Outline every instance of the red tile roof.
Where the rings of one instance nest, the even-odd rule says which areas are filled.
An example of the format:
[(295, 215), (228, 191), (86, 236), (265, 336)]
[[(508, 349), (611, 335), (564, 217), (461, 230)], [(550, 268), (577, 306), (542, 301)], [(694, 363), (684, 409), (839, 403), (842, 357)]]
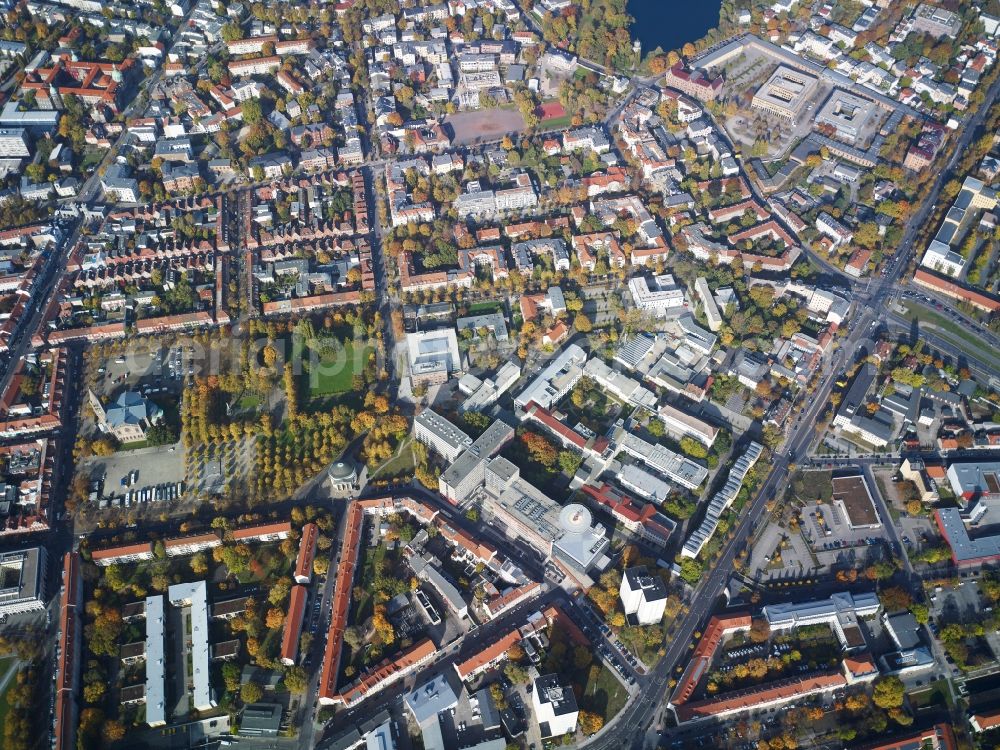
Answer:
[(259, 525), (237, 529), (232, 532), (233, 540), (250, 540), (262, 537), (278, 534), (282, 534), (287, 535), (291, 530), (291, 524), (287, 522), (276, 523)]
[(400, 678), (401, 673), (423, 662), (436, 652), (437, 648), (429, 638), (425, 638), (402, 653), (396, 659), (384, 661), (362, 675), (350, 686), (340, 694), (340, 698), (349, 705), (361, 700)]
[(513, 604), (526, 598), (535, 592), (540, 588), (540, 584), (533, 581), (522, 586), (512, 589), (505, 595), (499, 596), (487, 602), (486, 607), (490, 613), (491, 617), (495, 617)]
[(464, 680), (478, 673), (478, 671), (501, 660), (510, 648), (521, 640), (521, 634), (515, 629), (509, 632), (488, 647), (480, 650), (472, 656), (463, 661), (455, 663), (455, 668), (460, 678)]
[(972, 718), (976, 721), (978, 727), (977, 731), (982, 732), (990, 730), (1000, 726), (1000, 710), (985, 712), (980, 712), (973, 714)]
[(557, 419), (548, 411), (532, 401), (527, 406), (525, 411), (528, 417), (533, 418), (554, 433), (573, 445), (582, 450), (586, 445), (587, 441), (584, 437), (567, 426)]
[(299, 548), (294, 575), (296, 579), (304, 578), (311, 579), (318, 535), (318, 527), (313, 523), (308, 523), (302, 528)]
[(280, 653), (280, 659), (286, 663), (294, 663), (297, 657), (308, 593), (306, 586), (297, 584), (292, 587), (288, 612), (286, 618)]
[(54, 750), (75, 750), (75, 739), (76, 723), (74, 719), (75, 708), (74, 699), (74, 680), (76, 665), (79, 660), (79, 643), (77, 637), (80, 613), (76, 610), (78, 606), (80, 566), (78, 553), (69, 552), (64, 555), (63, 589), (60, 610), (59, 654), (57, 665), (57, 677), (55, 703)]
[(765, 686), (741, 690), (708, 700), (685, 704), (676, 708), (679, 721), (718, 715), (752, 708), (794, 698), (799, 696), (846, 685), (846, 678), (838, 671), (832, 671), (807, 677), (785, 680)]
[(91, 553), (91, 559), (95, 561), (100, 560), (130, 555), (138, 553), (147, 553), (152, 554), (152, 543), (142, 543), (109, 548), (100, 550), (96, 550)]
[(359, 550), (363, 523), (364, 509), (360, 502), (351, 503), (347, 513), (340, 561), (336, 573), (336, 580), (332, 603), (332, 611), (318, 693), (319, 698), (328, 703), (337, 700), (338, 696), (336, 689), (344, 634), (350, 605), (350, 599)]
[(857, 677), (872, 674), (878, 674), (878, 670), (870, 655), (864, 654), (854, 657), (845, 657), (843, 661), (844, 667)]
[(942, 723), (921, 731), (912, 733), (886, 741), (864, 746), (863, 750), (915, 750), (916, 748), (934, 750), (953, 750), (957, 747), (955, 737), (951, 726)]
[(914, 281), (919, 285), (935, 289), (950, 297), (966, 301), (974, 306), (991, 313), (1000, 310), (1000, 301), (984, 294), (964, 287), (952, 281), (948, 280), (921, 268), (914, 273)]
[(695, 649), (681, 679), (678, 683), (671, 698), (671, 702), (676, 706), (683, 704), (690, 698), (702, 676), (710, 665), (715, 652), (725, 635), (730, 632), (749, 629), (752, 621), (750, 614), (741, 614), (722, 618), (713, 616), (706, 627), (701, 639)]
[(586, 646), (590, 646), (590, 640), (562, 608), (557, 605), (551, 605), (544, 610), (543, 614), (550, 625), (564, 630), (573, 642), (579, 645)]

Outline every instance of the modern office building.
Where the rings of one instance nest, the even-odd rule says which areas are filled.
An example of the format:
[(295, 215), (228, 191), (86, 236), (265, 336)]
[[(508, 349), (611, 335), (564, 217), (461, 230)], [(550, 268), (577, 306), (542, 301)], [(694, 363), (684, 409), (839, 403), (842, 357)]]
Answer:
[(871, 592), (853, 595), (847, 592), (838, 592), (826, 599), (797, 603), (785, 603), (765, 606), (762, 612), (772, 631), (786, 630), (809, 625), (824, 624), (829, 625), (840, 641), (845, 651), (860, 648), (866, 643), (858, 624), (858, 619), (877, 615), (881, 606), (877, 595)]
[(650, 575), (646, 567), (639, 566), (624, 570), (619, 593), (626, 616), (633, 617), (638, 625), (658, 624), (662, 619), (667, 599), (667, 589), (660, 576)]
[(30, 156), (30, 150), (28, 145), (27, 132), (24, 128), (0, 128), (0, 158), (24, 158)]
[(13, 551), (0, 554), (0, 615), (5, 616), (43, 610), (45, 603), (45, 586), (47, 562), (47, 554), (45, 548), (37, 547), (28, 549)]
[(439, 492), (453, 504), (459, 504), (465, 501), (473, 490), (486, 482), (486, 464), (515, 436), (514, 428), (499, 418), (457, 458), (442, 474), (439, 479)]
[(961, 29), (961, 17), (955, 13), (937, 5), (925, 2), (918, 6), (912, 19), (912, 30), (921, 33), (925, 33), (935, 37), (946, 37), (954, 38)]
[(571, 688), (563, 687), (558, 674), (549, 674), (536, 678), (532, 694), (532, 702), (535, 717), (538, 723), (540, 733), (543, 739), (572, 733), (576, 731), (579, 712), (575, 696)]
[(658, 316), (665, 316), (672, 312), (680, 312), (688, 305), (684, 289), (676, 283), (673, 276), (669, 274), (662, 274), (651, 279), (644, 276), (636, 276), (628, 280), (628, 286), (635, 305), (639, 309)]
[(587, 355), (580, 346), (571, 343), (563, 349), (514, 399), (516, 407), (523, 410), (531, 401), (546, 409), (550, 409), (568, 393), (583, 375), (583, 367), (587, 360)]
[(472, 438), (447, 419), (439, 415), (431, 409), (427, 408), (414, 418), (414, 437), (420, 442), (426, 445), (449, 461), (454, 462), (462, 452), (472, 445)]
[(458, 345), (455, 329), (441, 329), (432, 331), (409, 333), (406, 338), (411, 378), (414, 385), (424, 384), (431, 385), (445, 383), (450, 375), (461, 370), (461, 356)]
[(870, 125), (878, 110), (876, 102), (838, 88), (833, 90), (817, 114), (815, 120), (816, 126), (826, 126), (832, 129), (837, 138), (852, 145), (859, 141)]
[(778, 66), (769, 78), (756, 92), (751, 103), (752, 108), (766, 112), (785, 120), (795, 122), (818, 86), (818, 80), (815, 76), (782, 64)]

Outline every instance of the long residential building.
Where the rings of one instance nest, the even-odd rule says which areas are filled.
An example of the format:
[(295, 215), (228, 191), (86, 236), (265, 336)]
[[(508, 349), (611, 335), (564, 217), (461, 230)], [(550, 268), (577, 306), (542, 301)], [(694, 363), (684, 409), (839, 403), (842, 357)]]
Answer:
[(431, 660), (437, 652), (437, 648), (429, 638), (425, 638), (406, 650), (393, 660), (385, 660), (361, 675), (352, 683), (341, 691), (334, 702), (350, 707), (358, 704), (371, 695), (384, 689), (401, 680)]
[(232, 531), (232, 537), (234, 541), (251, 542), (269, 542), (281, 540), (287, 538), (291, 532), (291, 524), (288, 522), (280, 522), (278, 523), (266, 524), (236, 529)]
[(296, 663), (308, 595), (307, 587), (297, 583), (292, 588), (288, 610), (285, 620), (282, 641), (280, 651), (280, 659), (283, 664), (290, 666)]
[(299, 547), (294, 574), (295, 581), (300, 584), (307, 584), (311, 582), (313, 567), (318, 540), (319, 530), (315, 523), (307, 523), (302, 527)]
[(722, 515), (737, 497), (746, 476), (763, 452), (763, 445), (751, 441), (742, 455), (735, 461), (724, 486), (712, 497), (701, 525), (690, 536), (682, 548), (681, 555), (695, 559), (714, 534)]
[(79, 553), (69, 551), (64, 555), (60, 601), (59, 628), (57, 640), (54, 710), (52, 730), (52, 750), (76, 750), (76, 731), (78, 723), (78, 703), (76, 698), (80, 680), (81, 666), (80, 652), (82, 643), (83, 613), (83, 580), (81, 575)]
[(705, 421), (678, 409), (668, 404), (664, 404), (657, 409), (657, 415), (664, 425), (666, 432), (670, 435), (678, 438), (691, 437), (708, 447), (712, 446), (719, 432), (717, 428)]
[(153, 559), (153, 545), (149, 542), (91, 551), (91, 560), (98, 566), (105, 567), (115, 564), (127, 563)]
[(186, 647), (191, 672), (188, 676), (191, 687), (191, 705), (195, 710), (203, 712), (212, 710), (215, 706), (210, 680), (210, 666), (207, 590), (207, 586), (204, 580), (194, 582), (175, 584), (168, 588), (167, 598), (172, 606), (189, 610), (188, 620), (190, 629), (186, 637)]

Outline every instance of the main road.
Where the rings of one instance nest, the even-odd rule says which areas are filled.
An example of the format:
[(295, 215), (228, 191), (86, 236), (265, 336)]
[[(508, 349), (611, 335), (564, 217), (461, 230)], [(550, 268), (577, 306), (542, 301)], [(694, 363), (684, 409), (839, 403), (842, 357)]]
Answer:
[[(646, 730), (668, 696), (671, 675), (675, 667), (683, 663), (695, 641), (694, 633), (701, 630), (723, 594), (736, 557), (745, 547), (765, 509), (767, 502), (782, 490), (789, 462), (788, 455), (796, 455), (808, 447), (813, 435), (814, 425), (824, 407), (839, 370), (838, 364), (847, 348), (842, 348), (833, 356), (833, 361), (801, 419), (796, 421), (790, 429), (785, 451), (774, 455), (771, 469), (747, 512), (743, 513), (730, 540), (726, 543), (708, 575), (698, 585), (692, 598), (692, 605), (671, 637), (666, 653), (641, 686), (640, 697), (631, 703), (594, 739), (580, 745), (595, 750), (616, 750), (623, 747), (642, 748)], [(856, 335), (860, 341), (866, 328), (858, 328)]]
[(641, 686), (640, 697), (633, 701), (596, 736), (580, 745), (591, 750), (616, 750), (627, 747), (639, 750), (643, 747), (647, 730), (668, 697), (670, 678), (674, 669), (682, 664), (694, 644), (694, 633), (701, 630), (723, 593), (736, 557), (745, 546), (763, 513), (767, 502), (781, 489), (786, 479), (790, 455), (794, 457), (806, 452), (813, 437), (816, 423), (826, 404), (832, 387), (844, 364), (851, 361), (874, 324), (882, 320), (886, 304), (909, 261), (914, 241), (935, 206), (945, 181), (950, 178), (959, 157), (979, 129), (988, 110), (1000, 91), (1000, 78), (993, 83), (980, 109), (962, 126), (949, 161), (939, 173), (917, 212), (910, 217), (900, 242), (900, 249), (889, 262), (885, 273), (869, 286), (857, 309), (848, 335), (824, 366), (820, 382), (803, 414), (791, 427), (783, 452), (774, 456), (771, 469), (750, 506), (742, 515), (731, 539), (726, 543), (708, 575), (696, 587), (691, 606), (672, 635), (666, 653)]

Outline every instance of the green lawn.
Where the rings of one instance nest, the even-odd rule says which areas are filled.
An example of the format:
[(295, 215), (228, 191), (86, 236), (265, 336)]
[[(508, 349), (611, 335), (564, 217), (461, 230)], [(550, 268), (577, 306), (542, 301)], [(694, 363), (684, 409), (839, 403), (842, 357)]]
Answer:
[(260, 395), (247, 395), (238, 400), (237, 407), (241, 410), (252, 410), (257, 408), (262, 402)]
[(320, 358), (318, 366), (315, 370), (304, 368), (307, 388), (311, 397), (319, 397), (346, 393), (354, 390), (354, 376), (363, 373), (366, 364), (374, 348), (368, 345), (357, 347), (350, 341), (345, 341), (342, 350)]
[(596, 678), (589, 682), (580, 701), (580, 708), (593, 712), (603, 717), (606, 723), (623, 708), (628, 699), (628, 692), (622, 684), (607, 667), (602, 666)]
[(402, 444), (397, 454), (379, 469), (376, 473), (372, 475), (372, 479), (380, 478), (389, 479), (400, 476), (412, 474), (415, 468), (415, 461), (409, 440)]
[(502, 303), (498, 301), (484, 301), (471, 304), (468, 308), (468, 316), (485, 314), (502, 311)]
[(946, 680), (943, 679), (932, 682), (923, 690), (910, 693), (908, 699), (911, 706), (918, 712), (924, 709), (933, 709), (943, 707), (951, 708), (952, 701), (948, 689)]
[(85, 149), (81, 164), (81, 169), (84, 171), (97, 166), (101, 161), (105, 152), (97, 149)]
[(545, 131), (568, 129), (572, 124), (572, 116), (568, 114), (563, 116), (544, 120), (539, 124), (539, 129)]

